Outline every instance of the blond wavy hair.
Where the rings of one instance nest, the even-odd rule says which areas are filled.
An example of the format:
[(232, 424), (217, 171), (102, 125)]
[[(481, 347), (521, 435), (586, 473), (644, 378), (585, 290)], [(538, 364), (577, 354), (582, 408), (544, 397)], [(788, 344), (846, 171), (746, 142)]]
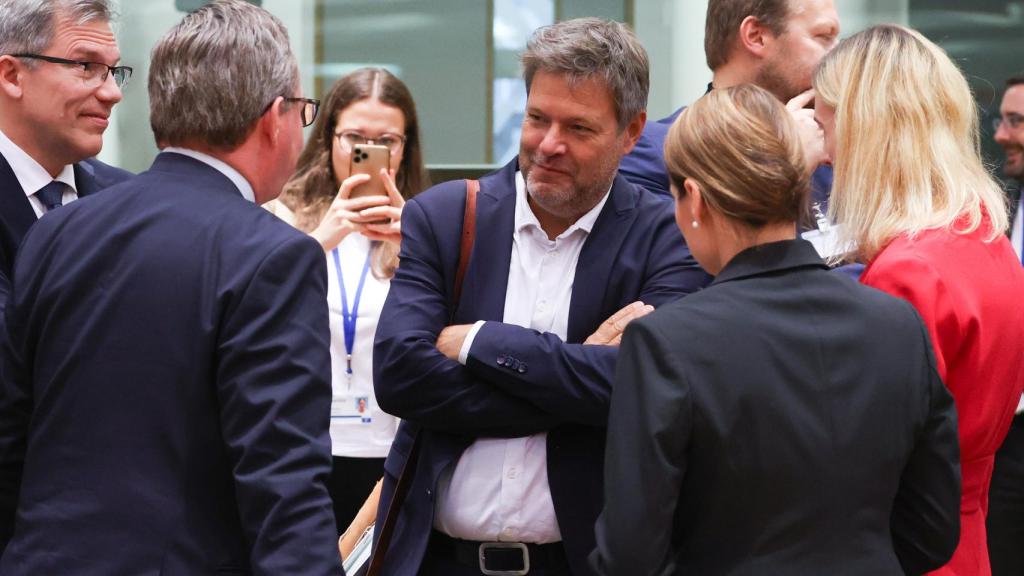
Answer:
[(796, 125), (782, 103), (767, 90), (751, 84), (742, 85), (712, 91), (683, 111), (671, 127), (666, 138), (664, 156), (670, 179), (680, 195), (684, 193), (684, 180), (693, 179), (701, 188), (703, 201), (716, 212), (749, 229), (758, 229), (768, 224), (797, 221), (809, 190), (810, 173)]
[(828, 215), (842, 225), (840, 242), (856, 242), (855, 258), (870, 262), (895, 236), (912, 236), (924, 230), (944, 228), (960, 233), (972, 233), (986, 220), (991, 224), (985, 241), (993, 241), (1006, 231), (1008, 221), (1003, 192), (981, 159), (977, 106), (963, 73), (942, 49), (914, 30), (895, 25), (877, 25), (845, 39), (821, 61), (812, 80), (819, 100), (835, 110), (834, 176)]

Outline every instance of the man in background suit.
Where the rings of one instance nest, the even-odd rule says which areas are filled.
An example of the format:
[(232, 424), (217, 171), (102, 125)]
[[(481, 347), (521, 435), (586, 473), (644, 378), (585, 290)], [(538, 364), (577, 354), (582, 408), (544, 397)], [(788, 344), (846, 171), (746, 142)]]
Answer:
[(324, 482), (330, 471), (329, 409), (331, 393), (325, 259), (319, 245), (255, 204), (275, 197), (294, 168), (302, 143), (302, 126), (312, 124), (318, 102), (301, 98), (298, 70), (283, 24), (267, 12), (241, 0), (222, 0), (185, 17), (154, 48), (149, 80), (151, 126), (162, 151), (149, 171), (93, 197), (83, 198), (41, 219), (26, 235), (14, 272), (12, 293), (6, 312), (9, 340), (2, 353), (5, 375), (0, 392), (0, 525), (6, 546), (0, 564), (2, 574), (341, 574), (333, 513)]
[[(989, 513), (987, 519), (988, 545), (993, 576), (1006, 576), (1024, 574), (1024, 548), (1020, 547), (1024, 539), (1024, 397), (1018, 404), (1016, 415), (1001, 448), (997, 453), (989, 493)], [(1005, 149), (1006, 159), (1003, 168), (1004, 175), (1011, 181), (1009, 189), (1009, 205), (1012, 215), (1010, 235), (1012, 245), (1019, 256), (1024, 260), (1024, 204), (1021, 197), (1021, 189), (1024, 182), (1024, 76), (1016, 76), (1007, 80), (999, 117), (995, 123), (996, 132), (993, 138)]]
[(636, 38), (623, 24), (586, 17), (541, 28), (534, 33), (522, 58), (528, 96), (519, 158), (481, 180), (476, 212), (476, 238), (459, 303), (452, 301), (467, 187), (461, 181), (439, 185), (410, 200), (404, 208), (401, 260), (378, 325), (374, 358), (376, 395), (383, 409), (404, 419), (386, 462), (379, 521), (383, 518), (418, 429), (421, 448), (382, 569), (391, 576), (508, 573), (581, 576), (592, 573), (585, 557), (594, 546), (594, 523), (601, 507), (604, 436), (619, 333), (630, 319), (702, 287), (708, 279), (689, 255), (672, 220), (671, 204), (615, 175), (621, 157), (631, 149), (644, 125), (648, 83), (648, 59)]
[(131, 174), (89, 158), (99, 153), (112, 109), (122, 98), (121, 88), (131, 73), (131, 68), (117, 66), (120, 54), (110, 26), (111, 10), (108, 0), (73, 1), (67, 0), (0, 0), (0, 311), (6, 302), (15, 253), (28, 228), (42, 215), (52, 209), (126, 179)]
[[(806, 153), (811, 164), (818, 165), (824, 160), (823, 136), (813, 117), (813, 110), (806, 108), (814, 94), (809, 92), (812, 72), (822, 57), (834, 46), (839, 34), (839, 19), (832, 0), (709, 0), (706, 20), (705, 49), (708, 66), (714, 74), (708, 90), (750, 83), (766, 89), (785, 103), (800, 127)], [(681, 111), (680, 107), (668, 117), (648, 124), (632, 152), (623, 159), (619, 170), (629, 181), (670, 198), (669, 179), (663, 156), (664, 141), (669, 128)], [(816, 171), (812, 180), (811, 202), (817, 203), (822, 211), (826, 211), (832, 176), (831, 167), (823, 166)]]

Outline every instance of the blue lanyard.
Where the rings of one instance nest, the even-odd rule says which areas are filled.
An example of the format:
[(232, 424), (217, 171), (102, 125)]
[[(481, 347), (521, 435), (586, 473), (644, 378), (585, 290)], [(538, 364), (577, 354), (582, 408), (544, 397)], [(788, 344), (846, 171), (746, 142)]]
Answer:
[(332, 252), (338, 279), (339, 290), (341, 294), (344, 338), (347, 357), (346, 361), (347, 365), (346, 370), (348, 377), (348, 384), (351, 388), (352, 366), (351, 362), (356, 332), (358, 309), (367, 274), (370, 267), (370, 255), (368, 254), (364, 264), (351, 311), (349, 309), (348, 300), (337, 246)]

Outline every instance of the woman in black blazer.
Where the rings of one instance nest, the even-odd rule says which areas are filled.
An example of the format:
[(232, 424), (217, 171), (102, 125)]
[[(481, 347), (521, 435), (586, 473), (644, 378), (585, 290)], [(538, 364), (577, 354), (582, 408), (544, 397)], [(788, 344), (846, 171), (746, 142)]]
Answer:
[(805, 200), (809, 174), (796, 128), (783, 106), (765, 90), (746, 85), (712, 92), (684, 111), (669, 131), (665, 155), (676, 199), (676, 220), (694, 256), (716, 279), (709, 287), (631, 323), (619, 357), (608, 432), (604, 510), (597, 526), (598, 549), (592, 558), (599, 573), (620, 575), (917, 574), (942, 565), (958, 544), (960, 479), (955, 407), (936, 371), (927, 333), (911, 305), (830, 272), (809, 243), (795, 238), (796, 220)]

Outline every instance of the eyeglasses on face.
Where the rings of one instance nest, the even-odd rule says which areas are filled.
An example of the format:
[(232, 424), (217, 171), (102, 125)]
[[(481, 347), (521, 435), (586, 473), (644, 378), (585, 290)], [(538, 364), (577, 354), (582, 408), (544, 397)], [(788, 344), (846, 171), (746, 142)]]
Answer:
[(406, 138), (402, 135), (391, 133), (384, 133), (377, 137), (370, 138), (356, 131), (350, 130), (345, 130), (334, 134), (339, 144), (345, 152), (351, 152), (354, 146), (368, 144), (374, 144), (387, 147), (392, 155), (396, 155), (403, 149)]
[(315, 99), (296, 97), (283, 97), (284, 102), (294, 102), (302, 104), (301, 115), (303, 127), (307, 127), (313, 124), (316, 118), (320, 104), (319, 100)]
[(992, 120), (993, 129), (997, 131), (1005, 124), (1009, 130), (1016, 130), (1023, 126), (1024, 126), (1024, 116), (1014, 113), (1010, 113), (1003, 117), (997, 117)]
[(112, 75), (117, 86), (121, 89), (132, 75), (133, 69), (127, 66), (110, 66), (101, 62), (80, 61), (29, 53), (19, 53), (10, 55), (18, 58), (33, 59), (63, 65), (81, 67), (83, 82), (90, 87), (96, 87), (102, 85), (107, 79), (108, 75)]

